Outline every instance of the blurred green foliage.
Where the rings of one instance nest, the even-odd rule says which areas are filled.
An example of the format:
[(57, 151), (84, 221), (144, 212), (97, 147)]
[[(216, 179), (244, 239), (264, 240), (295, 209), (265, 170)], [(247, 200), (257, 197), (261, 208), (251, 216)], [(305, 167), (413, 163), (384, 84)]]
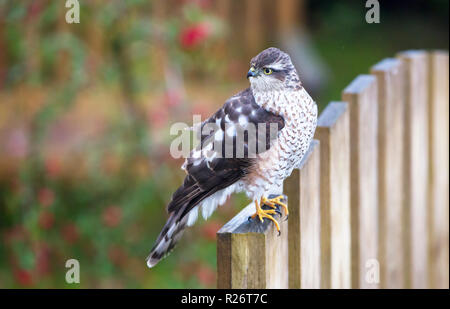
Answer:
[[(159, 4), (154, 1), (81, 1), (81, 23), (76, 25), (66, 25), (64, 1), (0, 1), (1, 29), (0, 86), (4, 93), (3, 99), (10, 97), (9, 112), (16, 104), (30, 106), (33, 111), (31, 115), (19, 108), (19, 114), (11, 113), (0, 126), (5, 136), (2, 152), (2, 170), (0, 188), (0, 227), (2, 245), (0, 249), (0, 287), (73, 287), (65, 283), (65, 260), (72, 258), (79, 259), (81, 267), (81, 287), (215, 287), (215, 232), (220, 225), (216, 218), (193, 232), (197, 239), (192, 247), (179, 248), (178, 254), (151, 272), (146, 268), (145, 258), (165, 220), (164, 207), (173, 191), (182, 180), (178, 161), (171, 159), (168, 150), (168, 134), (159, 142), (153, 141), (152, 130), (168, 131), (168, 108), (176, 121), (185, 112), (178, 89), (168, 89), (164, 76), (166, 70), (182, 66), (186, 74), (192, 71), (199, 75), (206, 75), (221, 63), (214, 57), (206, 57), (211, 44), (223, 35), (223, 27), (220, 20), (194, 3), (184, 3), (170, 16), (159, 17), (154, 11)], [(86, 125), (82, 115), (73, 116), (77, 126), (66, 127), (67, 115), (78, 114), (81, 94), (90, 90), (117, 93), (120, 99), (110, 96), (113, 101), (101, 106), (94, 101), (88, 103), (86, 114), (96, 114), (100, 110), (106, 115), (111, 108), (117, 111), (105, 119), (95, 119), (102, 130), (75, 145), (68, 143), (70, 151), (58, 151), (60, 145), (52, 139), (70, 139)], [(162, 94), (151, 105), (164, 113), (149, 115), (148, 106), (140, 97), (151, 91)], [(21, 101), (17, 92), (30, 91), (30, 98)], [(38, 91), (38, 103), (31, 93)], [(204, 28), (208, 33), (196, 33)]]
[(364, 17), (367, 10), (364, 5), (342, 1), (336, 1), (317, 0), (307, 2), (307, 23), (317, 51), (330, 68), (329, 85), (318, 94), (319, 105), (322, 110), (330, 100), (340, 100), (342, 91), (357, 75), (369, 73), (370, 67), (382, 59), (388, 57), (394, 57), (399, 51), (411, 49), (441, 49), (448, 50), (449, 46), (448, 33), (448, 22), (449, 2), (445, 0), (436, 0), (428, 1), (414, 0), (380, 1), (380, 24), (366, 24)]

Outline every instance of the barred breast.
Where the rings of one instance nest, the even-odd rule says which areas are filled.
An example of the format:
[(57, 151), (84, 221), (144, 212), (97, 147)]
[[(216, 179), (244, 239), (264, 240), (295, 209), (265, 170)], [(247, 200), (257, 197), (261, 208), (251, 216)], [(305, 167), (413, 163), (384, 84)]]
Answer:
[(255, 94), (255, 99), (258, 104), (267, 110), (283, 117), (285, 121), (285, 127), (279, 133), (277, 140), (275, 140), (269, 150), (257, 156), (257, 162), (250, 173), (246, 177), (243, 182), (248, 197), (255, 199), (272, 194), (279, 194), (283, 193), (283, 181), (291, 174), (293, 169), (298, 165), (306, 152), (308, 148), (315, 131), (317, 120), (317, 106), (304, 88), (293, 91), (277, 91), (259, 94)]

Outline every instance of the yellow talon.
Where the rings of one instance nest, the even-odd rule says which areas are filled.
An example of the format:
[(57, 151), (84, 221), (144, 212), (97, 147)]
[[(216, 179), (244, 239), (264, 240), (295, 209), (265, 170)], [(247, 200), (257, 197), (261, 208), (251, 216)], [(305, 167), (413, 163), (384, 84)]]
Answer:
[(276, 214), (276, 212), (273, 208), (268, 210), (262, 209), (260, 205), (266, 204), (267, 205), (275, 208), (277, 206), (271, 206), (264, 202), (265, 201), (269, 201), (263, 197), (259, 203), (258, 200), (255, 200), (256, 213), (251, 216), (252, 219), (258, 217), (261, 222), (263, 222), (263, 218), (266, 218), (274, 222), (276, 228), (278, 233), (280, 233), (280, 226), (276, 219), (271, 215)]
[(282, 195), (279, 196), (271, 199), (268, 199), (264, 197), (261, 199), (261, 203), (269, 206), (273, 208), (276, 208), (276, 205), (278, 205), (282, 207), (285, 211), (286, 216), (290, 215), (289, 214), (288, 208), (286, 204), (280, 201), (285, 197)]

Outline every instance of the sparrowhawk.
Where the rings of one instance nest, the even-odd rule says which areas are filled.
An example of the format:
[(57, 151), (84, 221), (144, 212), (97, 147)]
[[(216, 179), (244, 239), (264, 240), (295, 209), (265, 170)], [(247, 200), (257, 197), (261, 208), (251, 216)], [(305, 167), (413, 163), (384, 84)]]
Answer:
[[(263, 51), (251, 60), (247, 77), (250, 82), (250, 87), (233, 96), (214, 114), (201, 124), (201, 141), (199, 147), (193, 150), (182, 167), (187, 174), (182, 185), (177, 189), (168, 205), (169, 217), (147, 259), (147, 265), (152, 268), (171, 250), (181, 237), (185, 228), (195, 223), (200, 210), (206, 220), (218, 206), (224, 203), (230, 194), (243, 191), (255, 204), (256, 212), (251, 218), (267, 219), (273, 221), (279, 232), (279, 223), (273, 217), (279, 207), (283, 207), (287, 216), (287, 207), (281, 200), (283, 189), (283, 182), (300, 162), (308, 148), (316, 128), (317, 116), (317, 106), (304, 88), (289, 55), (279, 49), (271, 47)], [(206, 126), (214, 127), (209, 133), (203, 134)], [(276, 194), (277, 198), (267, 199), (270, 194)], [(260, 206), (265, 205), (270, 206), (266, 210)], [(275, 124), (275, 131), (271, 130)]]

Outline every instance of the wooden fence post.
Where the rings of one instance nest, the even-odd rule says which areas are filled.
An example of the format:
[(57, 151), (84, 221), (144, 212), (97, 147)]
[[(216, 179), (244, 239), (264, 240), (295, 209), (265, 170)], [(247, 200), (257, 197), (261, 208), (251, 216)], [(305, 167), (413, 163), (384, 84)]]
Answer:
[(321, 255), (320, 240), (320, 144), (318, 140), (313, 140), (298, 169), (294, 170), (291, 176), (285, 181), (284, 190), (289, 198), (289, 264), (289, 288), (320, 288)]
[(285, 191), (291, 198), (290, 224), (280, 219), (282, 234), (279, 238), (271, 222), (247, 221), (248, 216), (254, 213), (254, 204), (249, 205), (223, 227), (218, 233), (218, 288), (375, 288), (379, 286), (386, 288), (448, 288), (449, 278), (449, 86), (448, 52), (407, 51), (398, 54), (397, 59), (385, 59), (371, 68), (372, 75), (360, 75), (342, 92), (343, 102), (331, 102), (320, 115), (316, 132), (317, 141), (313, 141), (301, 165), (286, 182)]
[(405, 144), (404, 169), (405, 206), (408, 212), (405, 217), (406, 232), (408, 236), (406, 254), (409, 258), (407, 276), (407, 287), (416, 288), (426, 288), (428, 284), (428, 248), (429, 244), (427, 227), (429, 214), (428, 199), (428, 166), (429, 162), (428, 151), (428, 70), (427, 53), (423, 51), (409, 51), (400, 53), (398, 57), (405, 63), (406, 75), (405, 95), (406, 100), (405, 111)]
[(429, 104), (429, 128), (430, 182), (430, 198), (429, 202), (430, 210), (430, 288), (449, 288), (449, 56), (448, 52), (436, 51), (429, 54), (430, 75)]
[[(376, 77), (369, 75), (360, 75), (343, 91), (342, 99), (349, 103), (350, 117), (350, 155), (351, 195), (352, 273), (352, 288), (374, 288), (378, 287), (377, 272), (379, 268), (378, 255), (378, 199), (377, 166), (378, 98)], [(373, 277), (368, 276), (369, 272), (373, 272)]]
[(340, 102), (331, 102), (320, 115), (316, 132), (316, 137), (320, 142), (320, 181), (321, 223), (321, 288), (351, 288), (351, 266), (350, 262), (351, 254), (350, 215), (350, 178), (349, 174), (350, 162), (349, 117), (348, 104)]
[(248, 217), (255, 213), (255, 207), (253, 203), (245, 208), (236, 216), (222, 227), (217, 233), (217, 256), (218, 288), (251, 288), (255, 289), (272, 288), (288, 288), (288, 220), (285, 220), (285, 215), (283, 210), (283, 216), (280, 220), (276, 215), (281, 228), (280, 237), (272, 222), (266, 219), (262, 224), (258, 219), (249, 221)]
[(403, 198), (404, 194), (403, 179), (403, 171), (404, 149), (403, 145), (404, 127), (404, 110), (405, 100), (404, 96), (405, 70), (402, 62), (397, 59), (388, 58), (383, 60), (372, 67), (371, 72), (377, 77), (379, 103), (378, 108), (378, 165), (379, 215), (379, 244), (380, 288), (404, 288), (405, 282), (405, 272), (404, 231), (401, 222), (405, 214)]
[(376, 272), (373, 279), (367, 278), (367, 272), (371, 268), (374, 272), (379, 267), (378, 256), (378, 194), (377, 171), (377, 132), (378, 128), (377, 117), (378, 110), (377, 85), (375, 77), (370, 75), (360, 75), (342, 92), (342, 100), (349, 103), (350, 117), (350, 187), (351, 195), (350, 200), (351, 210), (352, 244), (352, 288), (364, 288), (377, 287)]

